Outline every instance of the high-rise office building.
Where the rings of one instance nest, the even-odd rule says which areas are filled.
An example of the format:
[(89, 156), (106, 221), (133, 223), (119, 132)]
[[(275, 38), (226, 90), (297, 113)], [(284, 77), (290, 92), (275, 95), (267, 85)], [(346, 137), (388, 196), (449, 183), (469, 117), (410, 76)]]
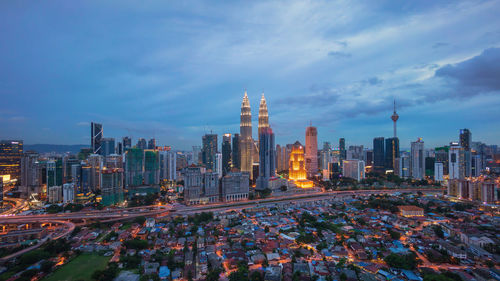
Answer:
[(259, 178), (257, 179), (256, 188), (258, 190), (264, 190), (268, 188), (270, 179), (275, 176), (275, 153), (274, 134), (271, 128), (265, 127), (261, 129), (260, 133), (259, 148)]
[(113, 138), (102, 138), (101, 141), (101, 153), (99, 153), (103, 156), (107, 156), (115, 153), (115, 139)]
[(123, 154), (124, 151), (123, 144), (122, 142), (118, 142), (116, 145), (115, 152), (117, 154), (121, 154), (119, 155)]
[(236, 132), (233, 136), (232, 141), (232, 158), (231, 160), (232, 168), (239, 170), (240, 170), (241, 167), (240, 162), (241, 159), (240, 154), (240, 135), (237, 133)]
[(251, 109), (246, 90), (245, 92), (241, 106), (240, 125), (240, 159), (241, 171), (249, 173), (251, 179), (252, 178), (253, 162), (253, 147), (254, 145), (252, 137), (252, 130)]
[(222, 153), (218, 152), (217, 152), (215, 156), (215, 160), (214, 163), (215, 168), (213, 172), (217, 173), (219, 179), (220, 177), (221, 179), (223, 172), (223, 168)]
[(128, 187), (133, 187), (142, 186), (144, 179), (144, 150), (139, 148), (130, 148), (125, 152), (125, 156), (126, 178), (125, 185)]
[(425, 165), (424, 148), (424, 144), (423, 140), (420, 138), (416, 141), (411, 143), (410, 165), (411, 167), (411, 177), (415, 179), (423, 179), (425, 176)]
[(249, 174), (240, 172), (232, 172), (222, 178), (222, 191), (221, 193), (223, 202), (227, 202), (247, 200), (249, 193)]
[(156, 139), (152, 138), (148, 141), (148, 147), (146, 148), (151, 149), (156, 149)]
[(97, 154), (101, 154), (102, 145), (101, 143), (103, 136), (103, 131), (102, 124), (91, 122), (91, 143), (92, 153)]
[(218, 153), (217, 146), (218, 146), (217, 135), (215, 134), (207, 134), (202, 137), (202, 163), (206, 169), (210, 169), (214, 171), (215, 171), (215, 158), (217, 151)]
[(394, 138), (389, 138), (385, 139), (385, 168), (389, 170), (394, 170), (396, 160), (399, 156), (400, 153), (399, 148), (399, 139), (396, 137), (392, 137)]
[(345, 138), (340, 138), (339, 141), (339, 149), (340, 155), (339, 153), (340, 159), (341, 160), (345, 160), (346, 158), (346, 151)]
[(306, 164), (307, 176), (310, 178), (317, 174), (318, 170), (318, 166), (317, 151), (318, 147), (317, 140), (317, 127), (310, 126), (306, 128), (305, 136), (305, 140), (306, 146), (305, 145)]
[(395, 169), (396, 175), (397, 175), (402, 178), (408, 178), (411, 176), (410, 163), (410, 156), (406, 152), (401, 154), (399, 158), (396, 159), (396, 165)]
[(435, 162), (434, 165), (434, 180), (439, 182), (443, 181), (443, 163), (439, 162)]
[(200, 165), (201, 163), (202, 156), (201, 155), (201, 147), (199, 146), (192, 146), (192, 151), (193, 155), (192, 160), (193, 163), (192, 164), (196, 165)]
[(269, 128), (269, 120), (267, 104), (265, 98), (264, 93), (262, 93), (262, 97), (261, 98), (259, 107), (258, 124), (258, 131), (259, 141), (260, 139), (261, 131), (265, 128)]
[(342, 167), (344, 177), (355, 179), (355, 180), (360, 181), (365, 178), (365, 168), (364, 161), (360, 160), (344, 160), (343, 163), (343, 169)]
[(158, 185), (159, 183), (160, 176), (159, 153), (157, 150), (149, 150), (149, 149), (144, 151), (144, 184), (147, 185)]
[(101, 177), (102, 187), (101, 186), (102, 201), (101, 203), (105, 206), (109, 206), (121, 203), (124, 201), (123, 186), (123, 176), (124, 178), (123, 172), (124, 172), (122, 168), (114, 168), (110, 169), (106, 169), (102, 171)]
[(464, 149), (456, 142), (452, 142), (451, 144), (450, 142), (449, 153), (449, 161), (448, 159), (449, 167), (449, 179), (464, 179), (465, 177)]
[(0, 143), (0, 177), (3, 177), (4, 182), (13, 181), (21, 181), (21, 159), (23, 152), (23, 141), (19, 140), (2, 140)]
[(73, 183), (65, 183), (62, 188), (62, 200), (64, 204), (71, 203), (73, 203), (75, 199), (75, 184)]
[(360, 146), (353, 145), (355, 146), (349, 146), (349, 147), (347, 151), (347, 155), (346, 160), (363, 160), (364, 155), (363, 151), (364, 153), (363, 145), (358, 145)]
[(471, 137), (471, 133), (469, 129), (465, 128), (460, 130), (460, 141), (459, 143), (462, 148), (467, 151), (470, 151), (471, 149), (471, 145), (472, 141)]
[(131, 148), (132, 146), (132, 139), (130, 137), (126, 136), (122, 138), (123, 148), (123, 152), (125, 152), (125, 150)]
[(384, 141), (384, 137), (377, 137), (373, 139), (373, 171), (376, 172), (381, 173), (385, 172), (385, 156)]
[(166, 150), (164, 151), (160, 151), (160, 179), (163, 180), (168, 180), (173, 181), (177, 179), (176, 166), (176, 158), (177, 160), (176, 154), (174, 151)]
[(136, 147), (140, 149), (147, 149), (147, 143), (146, 139), (142, 138), (139, 138), (137, 143)]
[(225, 175), (229, 172), (231, 171), (231, 154), (232, 150), (231, 147), (231, 143), (232, 139), (231, 138), (231, 134), (224, 134), (223, 136), (221, 148), (222, 152), (222, 174), (221, 176)]
[(38, 193), (38, 187), (41, 185), (39, 181), (40, 179), (40, 175), (39, 171), (40, 171), (38, 163), (39, 153), (32, 151), (28, 151), (23, 154), (21, 160), (21, 182), (22, 192), (26, 194), (23, 195), (29, 196), (32, 192)]

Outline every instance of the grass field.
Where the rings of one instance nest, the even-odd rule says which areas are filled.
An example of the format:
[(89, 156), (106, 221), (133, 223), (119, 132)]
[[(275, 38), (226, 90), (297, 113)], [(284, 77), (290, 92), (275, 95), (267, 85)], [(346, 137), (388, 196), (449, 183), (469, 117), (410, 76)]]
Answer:
[(84, 280), (92, 280), (91, 275), (97, 270), (101, 270), (105, 268), (107, 264), (111, 257), (107, 257), (89, 254), (81, 254), (81, 255), (72, 260), (58, 269), (52, 274), (43, 280), (46, 281), (61, 281)]

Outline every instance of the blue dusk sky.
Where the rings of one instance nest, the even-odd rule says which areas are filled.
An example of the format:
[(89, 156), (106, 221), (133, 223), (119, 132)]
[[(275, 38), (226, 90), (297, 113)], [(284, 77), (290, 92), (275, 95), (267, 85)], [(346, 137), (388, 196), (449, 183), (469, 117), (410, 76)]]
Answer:
[(311, 122), (318, 127), (318, 142), (329, 141), (337, 145), (339, 137), (345, 137), (348, 145), (358, 144), (371, 147), (373, 136), (392, 136), (392, 104), (396, 98), (399, 113), (398, 132), (402, 147), (409, 147), (410, 142), (421, 136), (429, 148), (458, 140), (459, 128), (470, 128), (474, 140), (498, 145), (500, 137), (500, 1), (152, 1), (0, 1), (0, 139), (23, 139), (26, 143), (89, 144), (91, 120), (102, 123), (105, 137), (132, 136), (134, 144), (139, 137), (156, 138), (161, 145), (171, 145), (176, 149), (190, 149), (192, 145), (200, 145), (203, 133), (212, 131), (218, 134), (239, 132), (240, 107), (245, 87), (250, 98), (256, 135), (259, 98), (264, 90), (269, 110), (270, 122), (279, 145), (304, 140), (305, 127)]

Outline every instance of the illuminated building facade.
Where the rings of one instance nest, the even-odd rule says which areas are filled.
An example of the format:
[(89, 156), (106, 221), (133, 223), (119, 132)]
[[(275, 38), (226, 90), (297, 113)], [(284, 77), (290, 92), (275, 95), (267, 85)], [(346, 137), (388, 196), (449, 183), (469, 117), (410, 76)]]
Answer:
[(298, 187), (305, 188), (313, 187), (313, 182), (308, 180), (307, 181), (307, 176), (305, 158), (305, 154), (304, 147), (298, 141), (293, 144), (290, 154), (289, 161), (289, 180), (292, 180)]
[(6, 183), (10, 180), (15, 180), (20, 181), (21, 173), (21, 159), (23, 152), (23, 141), (17, 140), (2, 140), (0, 143), (0, 175)]
[(259, 142), (260, 140), (261, 131), (265, 128), (269, 128), (269, 120), (267, 104), (265, 98), (264, 94), (262, 94), (261, 101), (260, 99), (258, 122), (258, 128)]
[(249, 101), (246, 90), (243, 99), (241, 108), (240, 123), (240, 159), (241, 171), (249, 173), (252, 179), (253, 159), (253, 147), (254, 145), (252, 137), (252, 129), (251, 110)]
[(318, 171), (318, 166), (317, 151), (318, 147), (317, 140), (317, 128), (312, 126), (306, 127), (305, 140), (306, 145), (305, 147), (306, 167), (307, 177), (310, 178), (314, 176)]
[(416, 206), (410, 205), (406, 205), (404, 206), (399, 206), (398, 209), (400, 210), (400, 214), (405, 217), (424, 216), (424, 210), (421, 208)]

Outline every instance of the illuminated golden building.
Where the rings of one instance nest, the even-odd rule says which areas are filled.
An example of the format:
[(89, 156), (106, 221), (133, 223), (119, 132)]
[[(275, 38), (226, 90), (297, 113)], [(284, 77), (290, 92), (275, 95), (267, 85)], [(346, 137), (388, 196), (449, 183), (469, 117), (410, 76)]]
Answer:
[(263, 93), (262, 95), (259, 107), (258, 125), (258, 129), (259, 139), (260, 140), (261, 131), (265, 128), (269, 128), (269, 120), (267, 104)]
[(308, 188), (313, 187), (313, 182), (307, 179), (307, 175), (305, 163), (305, 154), (304, 147), (297, 141), (292, 147), (290, 154), (289, 161), (289, 180), (293, 180), (295, 184), (299, 187), (304, 188)]
[(251, 110), (249, 101), (246, 90), (244, 96), (242, 103), (241, 109), (240, 124), (240, 157), (241, 172), (245, 172), (249, 173), (252, 179), (253, 159), (253, 155), (252, 153), (254, 144), (252, 137), (252, 129)]

